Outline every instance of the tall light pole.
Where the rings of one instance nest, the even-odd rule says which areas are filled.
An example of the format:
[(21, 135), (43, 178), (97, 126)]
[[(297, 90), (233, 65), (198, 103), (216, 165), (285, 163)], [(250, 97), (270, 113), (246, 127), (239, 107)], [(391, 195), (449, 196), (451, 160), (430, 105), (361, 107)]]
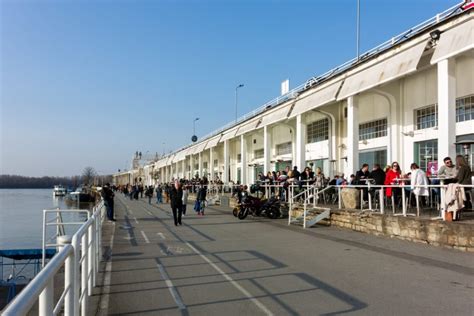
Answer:
[(165, 142), (162, 143), (163, 152), (162, 156), (164, 157), (165, 153)]
[(195, 131), (195, 122), (199, 120), (199, 118), (195, 118), (193, 122), (193, 135), (191, 140), (194, 142), (198, 141), (197, 140), (197, 137)]
[(237, 110), (238, 108), (238, 89), (244, 87), (244, 84), (238, 84), (240, 85), (236, 86), (235, 91), (235, 121), (237, 124), (238, 114)]
[(357, 22), (356, 33), (357, 31), (356, 40), (356, 52), (357, 60), (359, 60), (360, 54), (360, 0), (357, 0)]

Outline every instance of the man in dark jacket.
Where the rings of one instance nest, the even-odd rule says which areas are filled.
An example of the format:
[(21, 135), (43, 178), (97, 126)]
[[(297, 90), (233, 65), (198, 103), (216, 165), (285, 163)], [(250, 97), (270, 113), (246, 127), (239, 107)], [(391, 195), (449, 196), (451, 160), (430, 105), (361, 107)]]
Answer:
[[(369, 179), (370, 178), (369, 165), (364, 163), (359, 171), (356, 172), (355, 179), (355, 184), (358, 185), (367, 185), (367, 179)], [(364, 201), (368, 201), (368, 191), (365, 187), (362, 190), (363, 195), (363, 199)]]
[(374, 184), (377, 185), (384, 185), (385, 181), (385, 173), (381, 168), (379, 164), (374, 164), (374, 167), (370, 175), (370, 178), (374, 180)]
[(115, 221), (114, 216), (114, 194), (110, 187), (109, 183), (106, 183), (104, 187), (102, 188), (101, 195), (104, 201), (104, 206), (106, 207), (108, 220), (113, 221)]
[(181, 185), (177, 180), (174, 185), (170, 190), (170, 204), (172, 209), (175, 226), (182, 225), (181, 221), (182, 215), (182, 205), (183, 191)]

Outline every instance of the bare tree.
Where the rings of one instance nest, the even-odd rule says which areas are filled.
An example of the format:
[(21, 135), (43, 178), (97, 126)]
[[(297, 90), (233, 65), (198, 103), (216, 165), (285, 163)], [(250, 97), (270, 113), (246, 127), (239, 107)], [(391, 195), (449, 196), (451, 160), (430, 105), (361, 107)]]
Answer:
[(82, 180), (85, 185), (92, 184), (93, 181), (97, 174), (97, 173), (93, 167), (87, 166), (89, 167), (84, 168), (82, 175)]

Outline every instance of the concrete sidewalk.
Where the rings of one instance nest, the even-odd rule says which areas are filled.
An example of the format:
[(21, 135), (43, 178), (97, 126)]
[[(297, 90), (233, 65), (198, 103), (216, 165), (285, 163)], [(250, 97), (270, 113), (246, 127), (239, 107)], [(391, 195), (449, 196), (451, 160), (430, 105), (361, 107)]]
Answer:
[(183, 219), (183, 226), (174, 227), (169, 205), (149, 205), (144, 201), (131, 201), (120, 196), (116, 200), (117, 223), (106, 223), (104, 241), (106, 261), (103, 265), (101, 275), (102, 285), (96, 289), (90, 314), (211, 315), (265, 315), (330, 315), (334, 314), (395, 315), (474, 315), (474, 255), (456, 251), (374, 236), (336, 228), (322, 227), (304, 230), (300, 227), (286, 226), (286, 220), (248, 219), (241, 221), (231, 215), (231, 209), (222, 207), (208, 207), (204, 217), (197, 217), (188, 204), (188, 214)]

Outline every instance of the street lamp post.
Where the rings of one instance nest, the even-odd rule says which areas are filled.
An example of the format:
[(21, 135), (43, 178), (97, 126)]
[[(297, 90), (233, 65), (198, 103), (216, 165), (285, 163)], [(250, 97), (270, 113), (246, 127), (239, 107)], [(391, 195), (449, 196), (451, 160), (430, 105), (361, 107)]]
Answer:
[(193, 132), (192, 141), (195, 142), (197, 141), (197, 137), (195, 131), (195, 124), (197, 120), (198, 122), (199, 118), (195, 118), (193, 122)]
[(244, 87), (244, 84), (238, 84), (240, 85), (236, 86), (235, 91), (235, 121), (237, 124), (238, 115), (238, 111), (237, 113), (238, 107), (238, 89)]

